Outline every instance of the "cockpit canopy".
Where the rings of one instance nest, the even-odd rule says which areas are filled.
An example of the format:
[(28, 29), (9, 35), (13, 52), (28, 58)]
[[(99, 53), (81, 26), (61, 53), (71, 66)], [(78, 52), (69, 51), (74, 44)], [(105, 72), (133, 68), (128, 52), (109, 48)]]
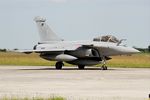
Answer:
[(100, 36), (93, 39), (93, 41), (97, 41), (106, 42), (118, 43), (119, 42), (119, 38), (118, 40), (115, 36), (111, 35), (107, 35), (103, 36)]

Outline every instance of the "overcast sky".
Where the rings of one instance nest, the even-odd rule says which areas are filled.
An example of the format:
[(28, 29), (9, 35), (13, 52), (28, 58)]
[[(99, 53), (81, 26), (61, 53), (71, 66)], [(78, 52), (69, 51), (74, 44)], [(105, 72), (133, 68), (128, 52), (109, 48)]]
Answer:
[(110, 34), (115, 36), (121, 39), (127, 39), (126, 44), (130, 46), (143, 47), (147, 47), (150, 43), (150, 0), (0, 0), (0, 48), (5, 48), (12, 49), (16, 48), (23, 49), (29, 49), (33, 47), (39, 40), (38, 30), (34, 21), (33, 20), (35, 16), (42, 16), (46, 18), (48, 23), (54, 32), (55, 32), (61, 37), (66, 40), (88, 40), (92, 39), (97, 36)]

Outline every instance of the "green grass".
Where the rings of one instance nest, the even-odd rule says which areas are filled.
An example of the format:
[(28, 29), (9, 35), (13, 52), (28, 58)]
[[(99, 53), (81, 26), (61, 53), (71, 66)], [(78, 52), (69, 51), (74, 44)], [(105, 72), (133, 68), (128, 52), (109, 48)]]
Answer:
[[(11, 52), (0, 52), (0, 65), (14, 65), (18, 66), (16, 65), (20, 66), (18, 65), (31, 66), (51, 66), (55, 65), (56, 62), (55, 61), (51, 61), (45, 60), (39, 57), (39, 54), (32, 53), (32, 54), (17, 53)], [(66, 64), (65, 62), (65, 66), (69, 66), (71, 64)]]
[(131, 68), (150, 68), (150, 53), (138, 53), (140, 54), (135, 54), (131, 56), (113, 56), (111, 60), (109, 61), (108, 62), (108, 66), (115, 67)]
[(52, 62), (45, 60), (41, 58), (40, 58), (38, 54), (33, 54), (35, 53), (31, 54), (28, 54), (18, 53), (6, 52), (8, 53), (0, 52), (0, 65), (19, 65), (34, 66), (42, 66), (40, 65), (45, 66), (53, 65), (55, 63), (53, 62)]
[[(39, 57), (39, 54), (34, 54), (36, 53), (31, 54), (15, 53), (10, 52), (4, 53), (6, 52), (0, 52), (0, 65), (16, 65), (20, 66), (18, 65), (31, 66), (51, 66), (55, 65), (55, 61), (48, 61), (43, 59)], [(113, 56), (112, 59), (107, 62), (107, 65), (110, 67), (122, 67), (139, 68), (137, 67), (142, 68), (150, 68), (150, 53), (138, 53), (140, 54), (136, 54), (131, 56)], [(65, 66), (70, 66), (70, 65), (65, 63)]]
[(30, 97), (32, 98), (28, 97), (9, 97), (3, 96), (5, 97), (0, 97), (0, 100), (67, 100), (65, 98), (61, 97), (51, 97), (47, 98), (39, 97)]

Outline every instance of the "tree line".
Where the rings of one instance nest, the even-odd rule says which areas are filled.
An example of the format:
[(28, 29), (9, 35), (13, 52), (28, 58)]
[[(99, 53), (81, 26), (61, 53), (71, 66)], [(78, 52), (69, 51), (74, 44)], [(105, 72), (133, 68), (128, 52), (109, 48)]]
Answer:
[(134, 48), (142, 52), (147, 53), (145, 52), (150, 52), (150, 46), (149, 44), (148, 48), (138, 48), (136, 47)]

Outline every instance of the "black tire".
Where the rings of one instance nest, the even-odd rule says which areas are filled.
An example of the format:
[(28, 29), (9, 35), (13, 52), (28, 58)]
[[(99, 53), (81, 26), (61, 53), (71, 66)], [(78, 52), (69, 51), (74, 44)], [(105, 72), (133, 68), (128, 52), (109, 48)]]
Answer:
[(103, 65), (101, 68), (101, 70), (107, 70), (107, 66)]
[(62, 69), (63, 63), (61, 62), (57, 62), (55, 66), (57, 70), (58, 69)]
[(85, 65), (78, 65), (79, 70), (80, 69), (84, 69), (85, 67)]
[(105, 70), (107, 70), (107, 66), (105, 66)]

